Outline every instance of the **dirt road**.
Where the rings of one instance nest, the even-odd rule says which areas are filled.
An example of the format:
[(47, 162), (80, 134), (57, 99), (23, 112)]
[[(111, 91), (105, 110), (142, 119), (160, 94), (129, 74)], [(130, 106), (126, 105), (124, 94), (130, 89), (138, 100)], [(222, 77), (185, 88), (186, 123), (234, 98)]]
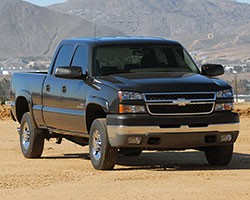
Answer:
[(228, 199), (250, 199), (250, 118), (241, 118), (240, 135), (235, 145), (235, 152), (231, 164), (224, 168), (215, 168), (208, 165), (202, 152), (193, 151), (173, 152), (145, 152), (137, 158), (119, 156), (116, 167), (113, 171), (97, 171), (92, 168), (88, 155), (88, 147), (81, 147), (65, 140), (61, 145), (56, 145), (54, 140), (45, 143), (45, 150), (41, 159), (24, 159), (20, 150), (18, 136), (16, 132), (17, 124), (11, 121), (0, 121), (0, 200), (17, 199), (55, 200), (86, 199), (155, 199), (159, 200), (164, 199)]

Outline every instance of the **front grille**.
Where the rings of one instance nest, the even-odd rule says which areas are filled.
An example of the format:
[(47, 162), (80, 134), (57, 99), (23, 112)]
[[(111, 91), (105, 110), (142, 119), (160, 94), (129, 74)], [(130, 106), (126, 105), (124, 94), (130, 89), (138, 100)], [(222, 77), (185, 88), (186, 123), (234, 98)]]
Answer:
[(213, 111), (214, 103), (212, 102), (210, 103), (199, 103), (187, 104), (184, 106), (180, 106), (176, 104), (151, 104), (147, 105), (149, 113), (153, 114), (154, 115), (180, 115), (199, 114), (207, 114), (212, 112)]
[(209, 92), (211, 93), (183, 93), (175, 94), (177, 93), (160, 94), (147, 94), (145, 95), (146, 99), (146, 101), (153, 101), (176, 100), (180, 99), (193, 100), (214, 100), (215, 96), (215, 93), (213, 93)]

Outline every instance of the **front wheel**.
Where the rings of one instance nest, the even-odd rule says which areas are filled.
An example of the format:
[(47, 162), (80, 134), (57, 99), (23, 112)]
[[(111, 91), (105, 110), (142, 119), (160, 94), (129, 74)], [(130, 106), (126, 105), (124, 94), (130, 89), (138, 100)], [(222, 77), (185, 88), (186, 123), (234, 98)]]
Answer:
[(89, 150), (90, 156), (91, 161), (94, 168), (100, 170), (109, 170), (114, 168), (116, 161), (117, 153), (117, 149), (110, 146), (108, 139), (108, 137), (106, 125), (106, 119), (95, 119), (93, 123), (90, 130)]
[(39, 129), (36, 128), (32, 119), (29, 112), (26, 112), (23, 116), (21, 122), (20, 133), (19, 138), (20, 136), (20, 144), (23, 155), (27, 158), (39, 158), (41, 155), (43, 151), (44, 145), (44, 134), (43, 130)]
[(209, 164), (213, 166), (225, 166), (229, 164), (231, 160), (233, 152), (233, 148), (234, 148), (233, 144), (229, 144), (231, 145), (218, 146), (212, 147), (208, 147), (205, 151), (206, 158)]

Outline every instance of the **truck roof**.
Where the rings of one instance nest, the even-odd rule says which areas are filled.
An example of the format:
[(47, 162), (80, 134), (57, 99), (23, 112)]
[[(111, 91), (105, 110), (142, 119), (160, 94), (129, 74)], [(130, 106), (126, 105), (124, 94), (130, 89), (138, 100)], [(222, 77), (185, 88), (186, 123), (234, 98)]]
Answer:
[(128, 44), (139, 43), (146, 43), (163, 44), (181, 45), (179, 42), (172, 40), (168, 40), (163, 38), (149, 37), (110, 37), (104, 36), (106, 37), (89, 37), (75, 38), (63, 40), (63, 43), (84, 43), (96, 45), (115, 44), (125, 44), (130, 43)]

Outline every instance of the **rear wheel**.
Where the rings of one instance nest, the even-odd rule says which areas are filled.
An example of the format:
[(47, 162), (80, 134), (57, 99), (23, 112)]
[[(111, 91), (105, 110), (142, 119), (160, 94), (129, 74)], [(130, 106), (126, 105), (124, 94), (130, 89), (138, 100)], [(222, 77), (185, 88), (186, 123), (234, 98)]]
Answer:
[(19, 138), (20, 136), (20, 144), (23, 155), (27, 158), (39, 158), (41, 155), (43, 151), (44, 145), (44, 131), (36, 128), (34, 123), (31, 117), (29, 112), (26, 112), (23, 116), (21, 122), (20, 133)]
[(108, 139), (108, 137), (106, 125), (106, 119), (96, 119), (93, 123), (90, 130), (89, 150), (90, 154), (91, 161), (94, 168), (100, 170), (109, 170), (114, 168), (116, 160), (117, 154), (117, 149), (110, 146)]
[(233, 152), (233, 144), (229, 144), (231, 145), (218, 146), (212, 147), (208, 147), (205, 151), (206, 158), (209, 164), (213, 166), (225, 166), (229, 164), (231, 160)]

